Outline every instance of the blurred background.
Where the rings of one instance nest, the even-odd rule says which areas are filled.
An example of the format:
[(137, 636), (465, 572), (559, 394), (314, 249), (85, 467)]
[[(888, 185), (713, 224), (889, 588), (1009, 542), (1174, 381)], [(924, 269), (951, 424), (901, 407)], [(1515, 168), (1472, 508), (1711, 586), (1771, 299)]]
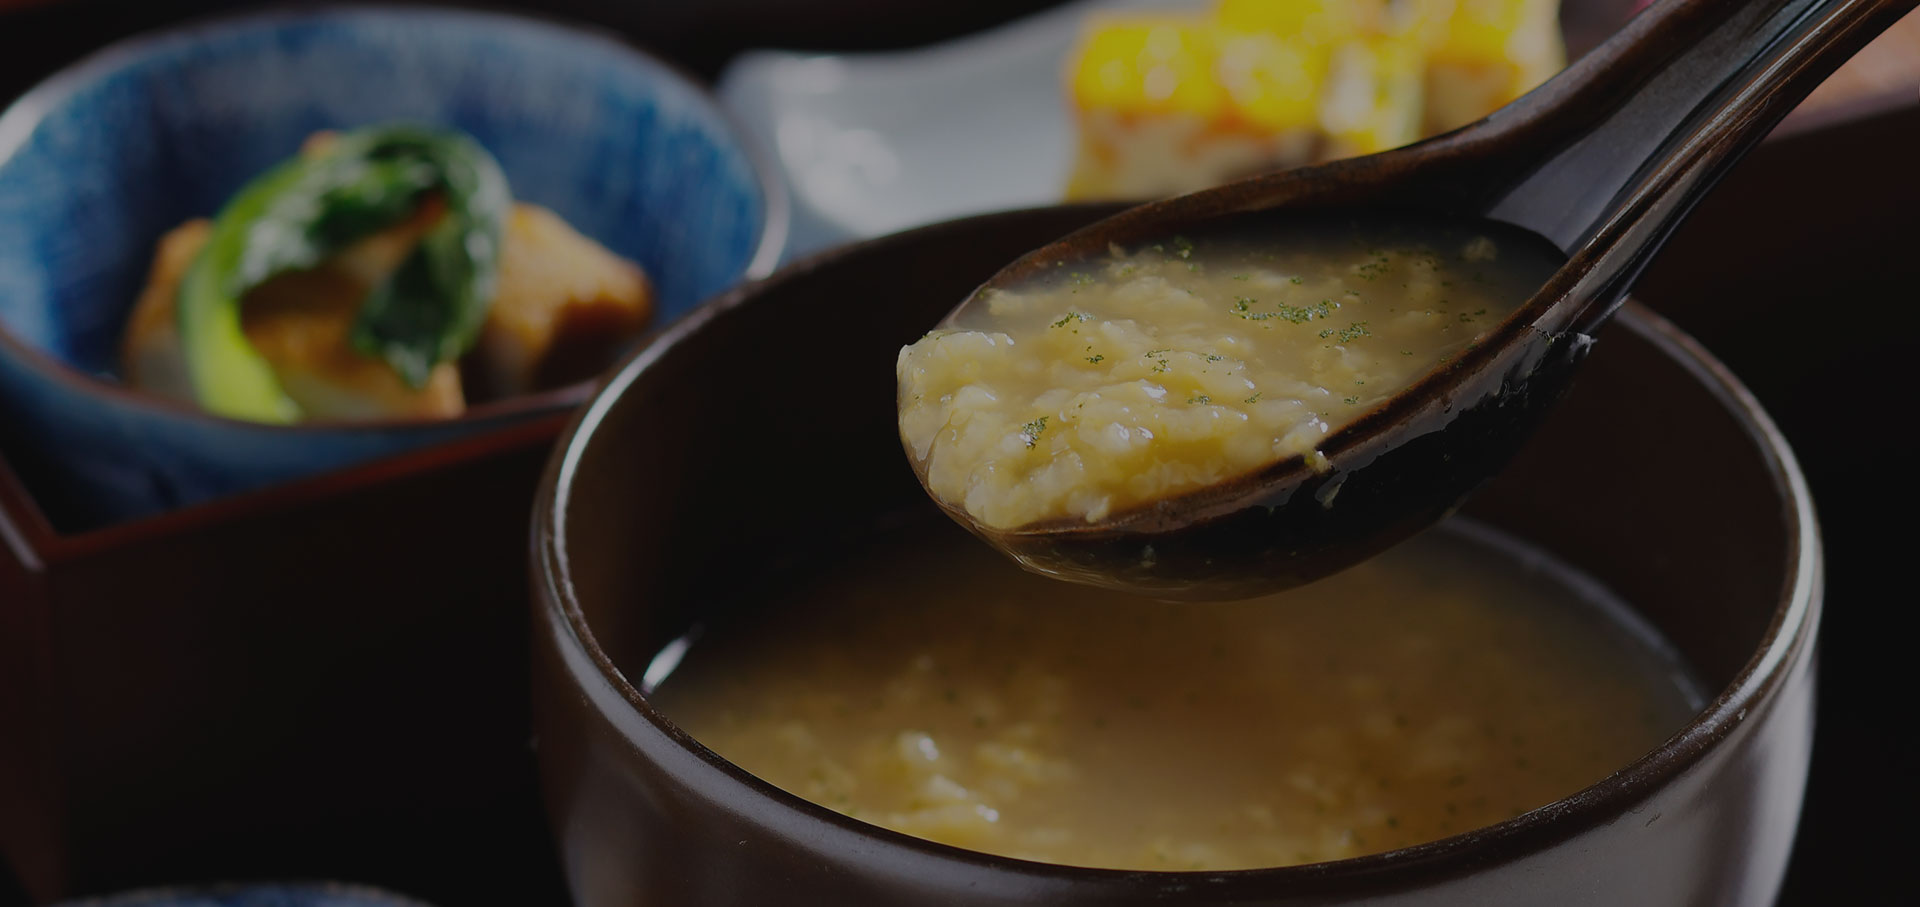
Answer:
[[(1906, 778), (1917, 755), (1901, 702), (1914, 691), (1909, 639), (1894, 630), (1913, 595), (1905, 559), (1912, 535), (1896, 502), (1910, 500), (1910, 453), (1898, 439), (1912, 410), (1911, 341), (1920, 331), (1920, 18), (1910, 17), (1834, 80), (1732, 173), (1655, 261), (1634, 294), (1696, 336), (1750, 386), (1782, 426), (1802, 458), (1821, 511), (1830, 569), (1820, 664), (1819, 724), (1806, 809), (1783, 904), (1910, 904), (1905, 867), (1920, 798)], [(77, 884), (81, 891), (227, 878), (346, 877), (446, 903), (560, 904), (565, 897), (528, 776), (521, 785), (474, 792), (474, 809), (437, 815), (430, 804), (400, 804), (388, 815), (335, 816), (306, 828), (295, 822), (258, 836), (245, 829), (199, 829), (94, 867)], [(710, 84), (743, 52), (758, 48), (851, 52), (911, 48), (978, 32), (1051, 6), (1030, 0), (913, 4), (874, 0), (703, 0), (699, 2), (557, 0), (538, 4), (489, 4), (491, 8), (602, 26)], [(263, 5), (229, 0), (0, 0), (0, 103), (53, 71), (117, 38), (173, 23)], [(0, 869), (0, 906), (29, 902), (18, 879)], [(1813, 316), (1842, 304), (1855, 314), (1843, 319)]]

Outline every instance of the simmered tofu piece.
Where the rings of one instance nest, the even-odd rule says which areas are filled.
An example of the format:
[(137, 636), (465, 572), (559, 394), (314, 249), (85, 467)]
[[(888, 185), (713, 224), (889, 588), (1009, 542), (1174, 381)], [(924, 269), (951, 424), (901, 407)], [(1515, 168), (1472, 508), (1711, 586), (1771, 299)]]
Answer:
[[(451, 362), (436, 367), (424, 388), (412, 388), (382, 359), (363, 355), (349, 343), (351, 329), (363, 300), (376, 281), (395, 268), (438, 214), (433, 211), (356, 244), (314, 270), (282, 274), (249, 293), (241, 310), (243, 330), (250, 344), (268, 361), (287, 395), (300, 406), (305, 418), (319, 420), (369, 420), (399, 418), (451, 418), (466, 409), (459, 371)], [(178, 285), (212, 230), (210, 221), (194, 219), (161, 239), (152, 271), (132, 315), (123, 347), (123, 369), (131, 385), (190, 403), (196, 400), (184, 364), (175, 315)]]
[(637, 336), (650, 318), (653, 292), (641, 268), (579, 233), (549, 209), (527, 204), (515, 204), (507, 219), (497, 293), (474, 354), (476, 368), (468, 373), (483, 382), (492, 396), (522, 393), (589, 377), (607, 366), (618, 347)]

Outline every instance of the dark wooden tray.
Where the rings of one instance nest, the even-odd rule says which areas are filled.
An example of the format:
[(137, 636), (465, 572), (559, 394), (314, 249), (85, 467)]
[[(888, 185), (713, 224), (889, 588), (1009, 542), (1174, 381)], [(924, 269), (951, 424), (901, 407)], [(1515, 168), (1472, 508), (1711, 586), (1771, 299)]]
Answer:
[(57, 534), (0, 457), (0, 845), (28, 893), (37, 899), (167, 882), (244, 878), (343, 878), (380, 883), (445, 903), (564, 903), (534, 789), (527, 712), (525, 537), (534, 484), (564, 417), (554, 417), (469, 441), (144, 521), (77, 535)]
[[(0, 849), (32, 899), (178, 881), (331, 877), (384, 885), (442, 904), (565, 903), (533, 784), (525, 685), (525, 536), (533, 485), (562, 419), (558, 418), (147, 521), (77, 535), (56, 532), (0, 456)], [(1920, 317), (1920, 218), (1920, 89), (1856, 93), (1787, 123), (1704, 203), (1642, 280), (1636, 295), (1706, 342), (1748, 382), (1797, 445), (1821, 508), (1831, 567), (1823, 647), (1820, 723), (1804, 826), (1783, 903), (1895, 904), (1903, 838), (1862, 832), (1915, 811), (1886, 691), (1910, 685), (1901, 672), (1904, 641), (1881, 628), (1894, 591), (1907, 588), (1899, 534), (1883, 530), (1886, 486), (1911, 457), (1884, 423), (1911, 408), (1897, 402)], [(0, 96), (108, 36), (233, 3), (133, 4), (83, 0), (42, 5), (0, 21)], [(649, 19), (644, 4), (604, 3), (598, 16), (661, 48), (691, 47), (691, 64), (709, 75), (734, 47), (720, 33), (672, 31), (680, 12)], [(978, 17), (981, 25), (1026, 4), (994, 1), (976, 11), (896, 17), (895, 31), (835, 37), (841, 46), (920, 42)], [(13, 24), (86, 30), (35, 32), (31, 42)], [(1808, 314), (1852, 305), (1845, 320)]]

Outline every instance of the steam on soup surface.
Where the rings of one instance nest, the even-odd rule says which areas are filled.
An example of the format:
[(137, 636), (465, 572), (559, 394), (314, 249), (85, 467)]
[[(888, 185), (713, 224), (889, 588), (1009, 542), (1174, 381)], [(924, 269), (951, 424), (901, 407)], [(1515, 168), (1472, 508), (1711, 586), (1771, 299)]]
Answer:
[(1320, 441), (1472, 345), (1528, 299), (1560, 262), (1559, 255), (1536, 236), (1494, 223), (1428, 225), (1406, 216), (1391, 224), (1327, 218), (1244, 233), (1184, 238), (1087, 262), (1064, 262), (1040, 278), (975, 299), (959, 321), (902, 349), (897, 362), (900, 431), (914, 466), (936, 498), (997, 530), (1064, 518), (1095, 521), (1166, 496), (1198, 489), (1297, 455), (1313, 456)]
[(651, 696), (667, 715), (724, 758), (791, 793), (876, 825), (965, 848), (1052, 863), (1129, 869), (1182, 870), (1266, 867), (1343, 858), (1420, 843), (1499, 821), (1571, 794), (1635, 760), (1683, 725), (1694, 705), (1675, 663), (1621, 622), (1620, 610), (1555, 574), (1526, 566), (1480, 530), (1438, 529), (1330, 580), (1262, 600), (1201, 605), (1154, 602), (1031, 576), (948, 526), (886, 544), (793, 590), (747, 621), (700, 638)]

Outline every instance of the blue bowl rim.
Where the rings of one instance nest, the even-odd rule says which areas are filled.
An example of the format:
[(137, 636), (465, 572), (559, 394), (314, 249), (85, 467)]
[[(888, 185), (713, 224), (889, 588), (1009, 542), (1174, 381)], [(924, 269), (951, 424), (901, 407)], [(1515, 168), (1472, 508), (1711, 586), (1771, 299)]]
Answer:
[[(779, 266), (789, 236), (791, 204), (784, 182), (763, 148), (688, 70), (637, 47), (609, 29), (521, 14), (409, 4), (335, 3), (314, 7), (291, 8), (205, 17), (119, 39), (48, 75), (0, 110), (0, 165), (12, 159), (47, 116), (87, 86), (152, 52), (214, 36), (312, 22), (353, 18), (462, 22), (522, 31), (537, 30), (554, 37), (598, 46), (631, 59), (664, 79), (678, 83), (703, 102), (725, 126), (751, 168), (763, 199), (759, 241), (740, 278), (741, 284), (765, 278)], [(451, 425), (488, 423), (572, 408), (589, 399), (603, 374), (559, 387), (482, 403), (451, 419), (310, 420), (292, 424), (252, 422), (212, 414), (186, 403), (148, 394), (78, 369), (18, 338), (0, 324), (0, 355), (19, 360), (69, 390), (172, 418), (222, 427), (292, 434), (319, 432), (370, 434), (443, 429)], [(652, 326), (649, 337), (667, 328), (666, 323)]]

